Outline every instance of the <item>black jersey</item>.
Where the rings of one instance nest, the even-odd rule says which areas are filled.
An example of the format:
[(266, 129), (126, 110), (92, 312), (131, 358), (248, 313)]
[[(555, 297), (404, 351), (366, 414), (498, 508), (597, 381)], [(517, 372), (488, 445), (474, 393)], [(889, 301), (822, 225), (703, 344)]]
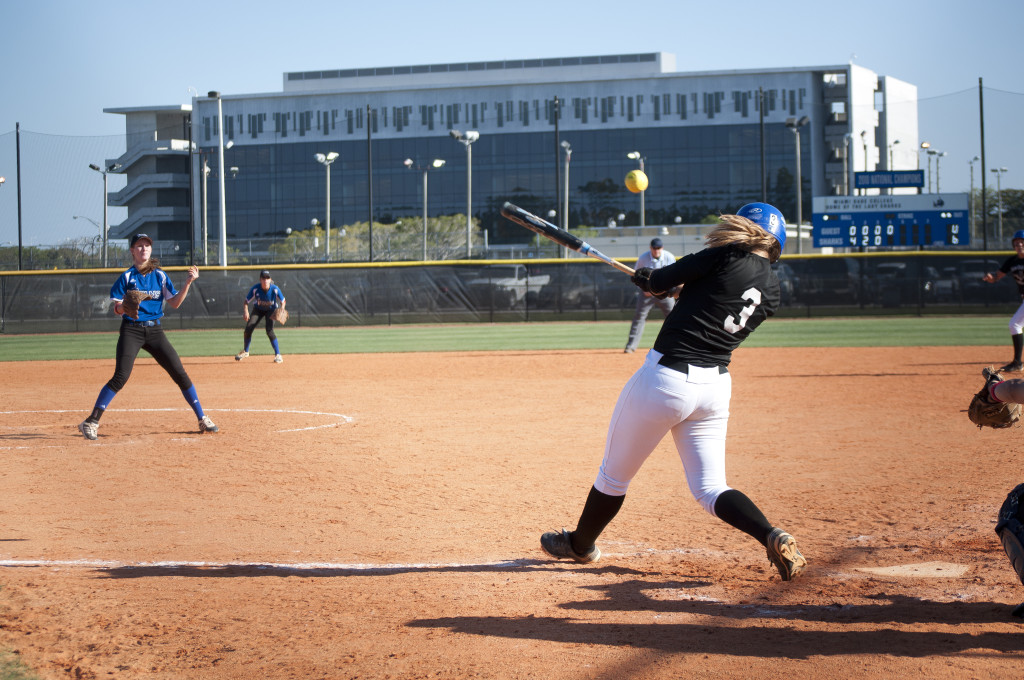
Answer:
[(1007, 259), (1002, 265), (999, 270), (1008, 275), (1012, 276), (1018, 288), (1018, 292), (1023, 299), (1024, 297), (1024, 258), (1020, 258), (1015, 255)]
[(676, 305), (666, 319), (653, 348), (673, 360), (682, 361), (699, 366), (726, 366), (730, 363), (732, 351), (764, 320), (775, 313), (780, 302), (780, 285), (768, 259), (742, 250), (734, 246), (723, 246), (706, 249), (682, 258), (675, 263), (651, 273), (651, 288), (664, 291), (683, 283)]

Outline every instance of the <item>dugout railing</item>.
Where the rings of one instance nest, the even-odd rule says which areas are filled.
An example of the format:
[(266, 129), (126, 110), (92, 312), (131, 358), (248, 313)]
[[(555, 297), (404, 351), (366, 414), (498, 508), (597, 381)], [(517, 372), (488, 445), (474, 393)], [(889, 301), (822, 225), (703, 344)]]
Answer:
[[(567, 260), (516, 260), (398, 264), (284, 265), (273, 268), (273, 279), (287, 295), (291, 326), (325, 326), (573, 320), (629, 320), (632, 315), (637, 292), (627, 276), (599, 262), (575, 257)], [(997, 269), (1010, 253), (972, 252), (943, 253), (906, 252), (835, 255), (785, 256), (776, 266), (782, 291), (781, 317), (904, 314), (1010, 313), (1021, 303), (1011, 276), (993, 285), (981, 282), (983, 273)], [(11, 334), (114, 330), (118, 321), (110, 311), (109, 289), (121, 269), (0, 272), (0, 332)], [(238, 328), (244, 296), (258, 280), (258, 267), (204, 268), (181, 309), (166, 309), (165, 324), (173, 328)], [(183, 267), (170, 267), (172, 280), (180, 287), (184, 276)]]

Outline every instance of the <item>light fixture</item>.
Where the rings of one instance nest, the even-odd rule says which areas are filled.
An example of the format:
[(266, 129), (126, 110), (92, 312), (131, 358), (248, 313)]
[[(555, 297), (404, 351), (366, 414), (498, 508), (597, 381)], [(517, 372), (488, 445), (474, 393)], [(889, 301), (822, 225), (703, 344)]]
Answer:
[[(428, 204), (427, 200), (428, 192), (428, 170), (441, 168), (447, 162), (443, 159), (434, 158), (430, 164), (421, 168), (423, 172), (423, 216), (422, 220), (423, 242), (423, 253), (422, 257), (425, 262), (427, 258), (427, 235), (428, 213)], [(415, 163), (411, 158), (407, 158), (402, 163), (409, 169), (415, 169)]]
[(465, 146), (467, 154), (467, 186), (466, 191), (467, 197), (466, 220), (466, 257), (469, 258), (472, 254), (472, 150), (471, 145), (480, 138), (479, 131), (469, 130), (464, 133), (458, 130), (453, 129), (449, 131), (451, 137)]
[(111, 163), (104, 169), (95, 164), (89, 164), (89, 168), (101, 174), (103, 179), (103, 219), (102, 242), (102, 265), (104, 268), (108, 266), (108, 234), (109, 230), (108, 207), (108, 186), (107, 177), (108, 173), (114, 172), (121, 168), (121, 164)]
[(796, 210), (797, 238), (797, 253), (802, 253), (802, 170), (800, 138), (800, 128), (810, 122), (808, 116), (803, 116), (799, 118), (792, 117), (786, 119), (786, 125), (795, 136), (795, 158)]
[(331, 203), (331, 164), (341, 155), (337, 152), (331, 151), (326, 154), (320, 153), (313, 154), (317, 162), (325, 166), (326, 172), (326, 196), (325, 219), (324, 223), (325, 227), (325, 261), (330, 261), (330, 225)]

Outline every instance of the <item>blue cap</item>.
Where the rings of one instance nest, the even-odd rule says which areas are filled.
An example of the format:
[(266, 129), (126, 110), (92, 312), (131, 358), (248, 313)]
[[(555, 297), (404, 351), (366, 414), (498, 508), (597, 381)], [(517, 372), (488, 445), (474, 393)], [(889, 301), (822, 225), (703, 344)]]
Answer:
[(753, 222), (770, 234), (779, 242), (780, 248), (784, 248), (786, 237), (785, 221), (781, 212), (775, 207), (765, 203), (750, 203), (740, 208), (736, 214)]
[(1011, 244), (1013, 243), (1012, 242), (1018, 239), (1024, 239), (1024, 230), (1017, 230), (1013, 235), (1011, 240)]
[(134, 246), (139, 240), (144, 240), (149, 241), (150, 245), (154, 244), (152, 240), (147, 234), (141, 233), (136, 233), (131, 237), (129, 245), (130, 248)]
[(654, 249), (663, 248), (663, 243), (661, 239), (656, 237), (650, 243), (650, 247)]

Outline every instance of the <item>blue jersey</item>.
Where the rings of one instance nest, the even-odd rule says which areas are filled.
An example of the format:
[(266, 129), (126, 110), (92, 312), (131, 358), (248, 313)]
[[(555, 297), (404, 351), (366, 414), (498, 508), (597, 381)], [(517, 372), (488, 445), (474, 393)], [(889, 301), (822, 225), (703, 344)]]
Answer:
[[(137, 290), (149, 292), (149, 298), (141, 301), (138, 316), (139, 321), (157, 320), (163, 316), (163, 301), (169, 297), (173, 297), (178, 292), (173, 285), (168, 276), (163, 270), (157, 268), (144, 275), (138, 273), (137, 269), (133, 266), (120, 275), (113, 285), (110, 294), (112, 300), (116, 302), (122, 302), (128, 290)], [(122, 318), (131, 319), (127, 314), (123, 314)]]
[(278, 301), (282, 302), (286, 301), (280, 288), (275, 284), (271, 284), (267, 290), (264, 290), (260, 284), (256, 284), (250, 290), (246, 299), (247, 303), (255, 302), (255, 307), (261, 310), (273, 310), (280, 306)]

